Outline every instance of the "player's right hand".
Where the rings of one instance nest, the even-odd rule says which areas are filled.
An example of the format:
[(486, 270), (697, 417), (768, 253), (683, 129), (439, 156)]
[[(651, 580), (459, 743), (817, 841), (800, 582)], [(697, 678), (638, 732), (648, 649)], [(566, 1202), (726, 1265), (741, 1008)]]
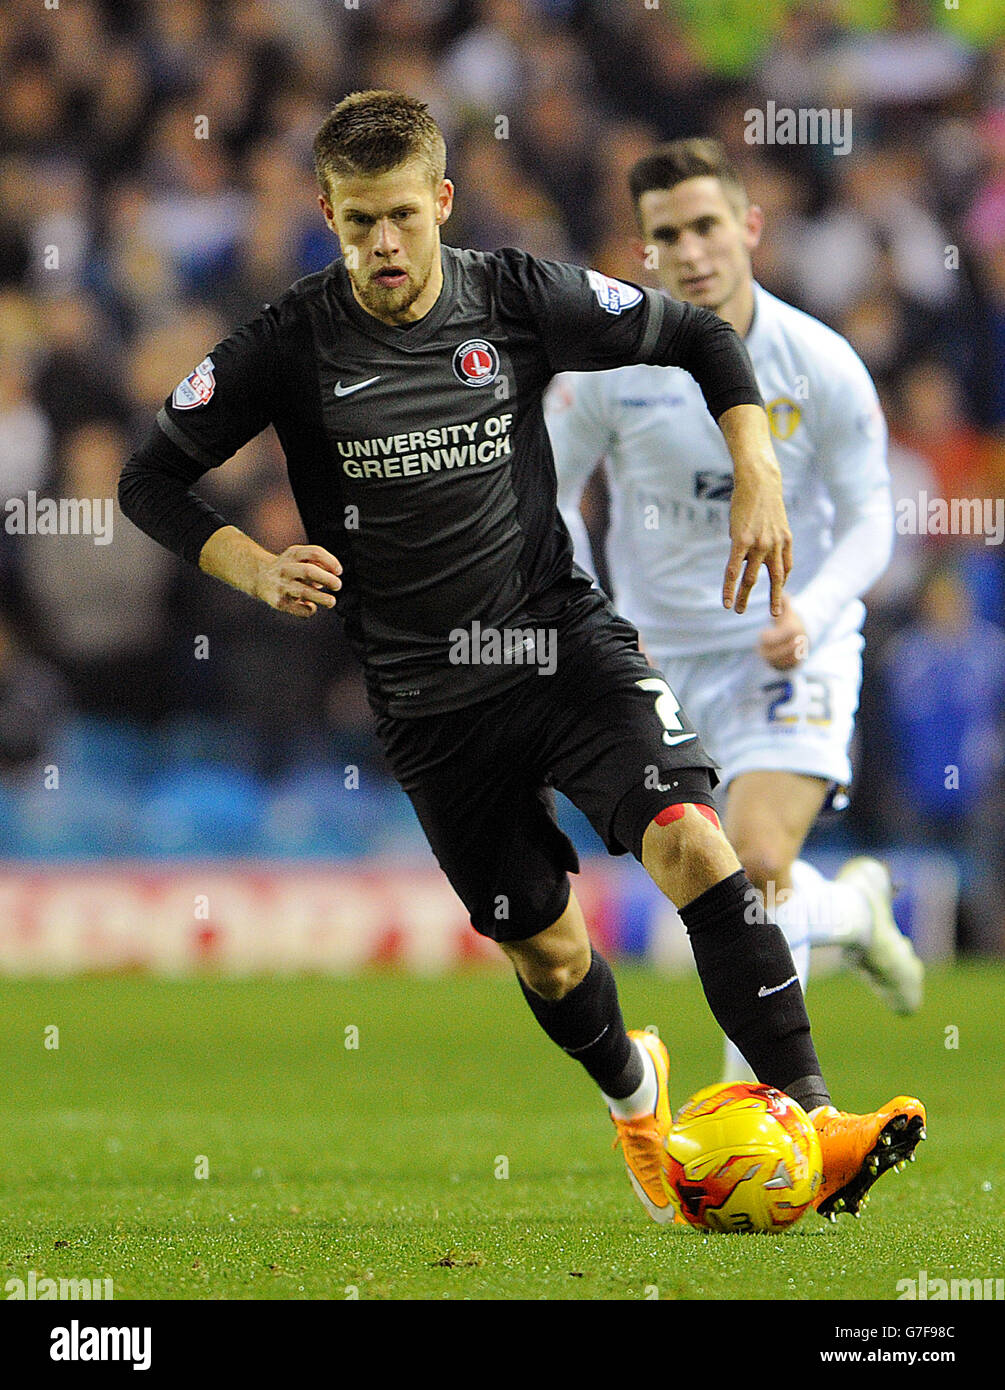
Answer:
[(341, 564), (330, 552), (317, 545), (300, 544), (290, 546), (280, 554), (262, 563), (257, 576), (254, 596), (276, 610), (304, 618), (313, 616), (320, 608), (333, 608), (337, 601), (334, 592), (341, 588)]
[(781, 598), (782, 606), (782, 615), (774, 619), (771, 626), (762, 630), (759, 636), (758, 653), (765, 662), (778, 670), (788, 670), (800, 665), (809, 653), (809, 642), (805, 628), (788, 595), (783, 593)]

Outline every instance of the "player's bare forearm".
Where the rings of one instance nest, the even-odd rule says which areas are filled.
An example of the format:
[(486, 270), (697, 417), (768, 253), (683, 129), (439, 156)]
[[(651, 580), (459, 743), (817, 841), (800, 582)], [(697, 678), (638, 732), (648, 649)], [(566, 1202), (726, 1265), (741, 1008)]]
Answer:
[(318, 545), (292, 545), (276, 556), (234, 526), (225, 526), (213, 533), (204, 545), (199, 558), (199, 569), (275, 609), (301, 617), (311, 617), (321, 608), (335, 607), (336, 599), (333, 591), (341, 588), (341, 564), (331, 553)]
[(741, 403), (725, 411), (719, 418), (718, 423), (733, 459), (737, 482), (747, 474), (756, 478), (762, 475), (776, 475), (780, 484), (781, 475), (771, 440), (767, 414), (761, 406)]
[(762, 564), (767, 568), (771, 585), (771, 611), (774, 617), (781, 616), (783, 587), (792, 566), (791, 539), (783, 498), (781, 472), (772, 446), (766, 413), (759, 405), (741, 404), (725, 410), (718, 422), (733, 461), (734, 485), (730, 517), (731, 551), (724, 578), (723, 605), (742, 614)]
[(199, 557), (199, 568), (204, 572), (253, 597), (257, 597), (257, 578), (262, 566), (276, 557), (234, 526), (225, 526), (215, 532), (205, 543)]

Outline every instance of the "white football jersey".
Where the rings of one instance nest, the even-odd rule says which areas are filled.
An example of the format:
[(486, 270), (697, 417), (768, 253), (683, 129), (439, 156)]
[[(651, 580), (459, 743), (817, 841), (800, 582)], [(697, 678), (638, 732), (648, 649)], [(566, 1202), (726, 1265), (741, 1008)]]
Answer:
[[(728, 449), (695, 380), (681, 368), (634, 366), (594, 373), (568, 373), (556, 378), (548, 394), (547, 417), (558, 474), (560, 508), (575, 544), (577, 562), (595, 574), (579, 505), (584, 487), (597, 463), (603, 459), (611, 497), (611, 522), (605, 545), (616, 607), (637, 627), (647, 648), (660, 659), (755, 646), (758, 632), (770, 623), (768, 579), (762, 568), (744, 614), (722, 608), (721, 591), (729, 550), (729, 511), (734, 471)], [(865, 366), (846, 340), (822, 323), (755, 285), (755, 313), (746, 342), (769, 417), (793, 540), (794, 565), (786, 589), (814, 647), (831, 631), (861, 625), (865, 610), (859, 599), (886, 567), (893, 547), (893, 515), (886, 455), (887, 434), (876, 392)]]

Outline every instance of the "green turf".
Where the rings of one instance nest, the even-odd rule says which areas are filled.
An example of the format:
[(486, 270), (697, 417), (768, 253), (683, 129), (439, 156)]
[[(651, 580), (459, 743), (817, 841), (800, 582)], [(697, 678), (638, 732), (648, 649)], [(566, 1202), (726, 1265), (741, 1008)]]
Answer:
[[(116, 1298), (395, 1299), (896, 1298), (899, 1278), (1002, 1277), (1005, 1173), (1000, 1009), (1005, 970), (984, 965), (934, 972), (920, 1017), (896, 1020), (850, 977), (821, 980), (810, 991), (817, 1041), (836, 1100), (846, 1109), (872, 1108), (901, 1091), (918, 1093), (929, 1106), (929, 1137), (916, 1164), (882, 1179), (862, 1220), (826, 1225), (812, 1212), (784, 1237), (716, 1236), (652, 1225), (630, 1191), (606, 1115), (588, 1078), (540, 1035), (508, 974), (481, 972), (434, 981), (377, 973), (351, 980), (174, 982), (138, 979), (0, 983), (0, 1048), (4, 1120), (0, 1136), (0, 1282), (26, 1276), (114, 1278)], [(623, 966), (618, 973), (629, 1025), (656, 1024), (671, 1048), (674, 1104), (718, 1075), (719, 1044), (696, 982)], [(59, 1050), (44, 1047), (45, 1028), (59, 1026)], [(349, 1027), (358, 1028), (358, 1049), (344, 1046)], [(949, 1027), (958, 1028), (958, 1048), (945, 1047)], [(195, 1177), (200, 1156), (208, 1163), (208, 1177)]]

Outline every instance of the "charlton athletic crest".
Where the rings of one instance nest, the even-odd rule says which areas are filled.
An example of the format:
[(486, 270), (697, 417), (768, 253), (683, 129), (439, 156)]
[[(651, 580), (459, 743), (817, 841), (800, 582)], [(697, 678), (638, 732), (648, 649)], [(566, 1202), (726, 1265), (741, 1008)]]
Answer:
[(500, 363), (498, 352), (491, 344), (483, 340), (470, 340), (458, 347), (453, 358), (453, 370), (458, 379), (464, 384), (471, 387), (478, 387), (486, 385), (493, 381), (498, 374)]

